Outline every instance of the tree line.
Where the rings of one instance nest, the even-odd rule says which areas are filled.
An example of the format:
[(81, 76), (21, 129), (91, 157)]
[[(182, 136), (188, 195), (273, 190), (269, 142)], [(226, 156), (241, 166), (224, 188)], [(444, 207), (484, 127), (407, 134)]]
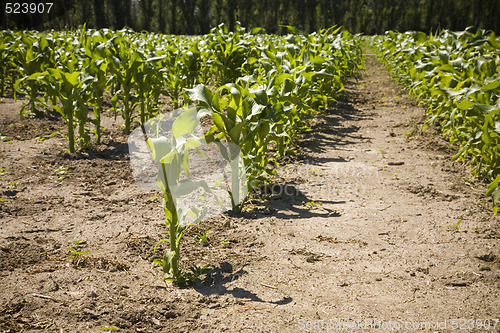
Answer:
[(173, 34), (204, 34), (209, 32), (211, 28), (221, 23), (226, 23), (232, 30), (239, 21), (244, 28), (263, 27), (269, 33), (287, 33), (286, 25), (291, 25), (307, 33), (335, 25), (341, 25), (351, 32), (369, 34), (380, 34), (388, 30), (417, 30), (429, 32), (441, 29), (463, 30), (467, 27), (482, 28), (500, 32), (500, 0), (316, 0), (37, 0), (38, 3), (45, 1), (54, 3), (50, 13), (7, 13), (4, 3), (0, 17), (0, 29), (69, 29), (85, 24), (90, 28), (105, 28), (120, 29), (128, 27), (136, 31), (149, 31)]

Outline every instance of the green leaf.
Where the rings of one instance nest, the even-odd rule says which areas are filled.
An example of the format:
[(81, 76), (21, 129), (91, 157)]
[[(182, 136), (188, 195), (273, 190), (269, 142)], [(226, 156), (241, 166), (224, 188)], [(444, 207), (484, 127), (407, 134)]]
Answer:
[(60, 114), (65, 118), (66, 118), (66, 114), (62, 108), (60, 106), (56, 105), (52, 105), (52, 108)]
[(179, 183), (172, 191), (173, 195), (177, 197), (183, 196), (189, 194), (199, 188), (203, 188), (206, 192), (211, 192), (207, 184), (204, 180), (198, 181), (194, 181), (184, 180)]
[(487, 91), (495, 89), (499, 87), (500, 85), (500, 81), (493, 81), (486, 84), (481, 88), (483, 91)]
[(224, 134), (226, 131), (226, 130), (224, 122), (221, 116), (222, 115), (216, 114), (218, 113), (213, 113), (212, 116), (213, 119), (215, 124), (219, 131), (223, 132)]
[(172, 151), (172, 146), (168, 139), (164, 137), (159, 137), (161, 138), (152, 138), (154, 139), (149, 138), (147, 142), (149, 148), (152, 152), (152, 157), (155, 161), (157, 163), (161, 163), (161, 159), (166, 155)]
[(78, 85), (78, 78), (80, 74), (79, 72), (75, 72), (71, 73), (63, 73), (64, 77), (68, 83), (69, 83), (74, 87)]
[(250, 31), (250, 32), (251, 35), (255, 35), (264, 30), (262, 29), (264, 28), (256, 27), (254, 28)]
[(458, 108), (462, 110), (465, 110), (470, 108), (474, 106), (474, 103), (469, 100), (464, 100), (458, 104)]
[(180, 155), (177, 150), (172, 150), (171, 152), (162, 157), (160, 161), (161, 165), (159, 169), (158, 178), (158, 184), (161, 189), (164, 190), (163, 186), (164, 186), (168, 183), (169, 187), (175, 186), (178, 182), (181, 171), (181, 166)]
[[(0, 131), (0, 140), (8, 142), (10, 144), (12, 144), (12, 140), (10, 140), (7, 136), (3, 135)], [(1, 168), (0, 170), (2, 170)]]
[(47, 75), (47, 72), (38, 72), (31, 75), (24, 79), (27, 80), (39, 80), (43, 78)]
[(496, 188), (498, 189), (493, 193), (492, 197), (494, 205), (495, 204), (496, 205), (500, 198), (500, 188)]
[(191, 101), (198, 101), (202, 107), (207, 109), (213, 112), (219, 111), (218, 109), (214, 108), (214, 103), (212, 102), (213, 98), (213, 94), (208, 88), (201, 84), (192, 89), (184, 89), (188, 96)]
[(230, 130), (229, 135), (231, 139), (232, 142), (238, 144), (239, 142), (241, 132), (243, 127), (243, 123), (236, 123), (234, 127)]
[(489, 114), (491, 112), (496, 109), (495, 106), (490, 105), (486, 104), (476, 103), (478, 104), (474, 104), (474, 107), (480, 110), (485, 114)]
[(499, 185), (500, 179), (500, 173), (491, 184), (488, 186), (488, 191), (487, 189), (486, 196), (487, 196), (491, 195), (495, 189), (497, 189)]
[(257, 102), (262, 105), (266, 105), (268, 102), (268, 96), (265, 90), (266, 89), (259, 89), (252, 91), (255, 94)]
[(286, 27), (290, 32), (294, 34), (298, 34), (298, 30), (292, 26), (288, 25), (286, 25)]
[(189, 133), (193, 133), (199, 123), (198, 112), (196, 108), (192, 108), (182, 112), (175, 120), (172, 125), (172, 135), (176, 138)]
[(455, 72), (455, 71), (454, 67), (451, 64), (447, 63), (449, 64), (445, 64), (441, 66), (436, 70), (441, 71)]
[(179, 154), (177, 150), (174, 149), (168, 153), (161, 158), (160, 160), (161, 164), (164, 164), (167, 165), (170, 169), (170, 165), (177, 164), (175, 163), (179, 161)]
[(42, 36), (40, 39), (39, 44), (40, 49), (43, 50), (49, 45), (47, 40), (46, 38)]

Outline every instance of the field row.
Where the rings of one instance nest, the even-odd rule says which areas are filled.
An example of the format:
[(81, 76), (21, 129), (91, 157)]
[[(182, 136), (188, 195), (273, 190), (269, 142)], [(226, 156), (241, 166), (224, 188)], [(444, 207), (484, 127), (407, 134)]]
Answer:
[[(277, 90), (295, 89), (302, 109), (319, 109), (341, 89), (347, 77), (359, 70), (361, 52), (354, 39), (348, 32), (339, 33), (339, 29), (324, 31), (306, 36), (299, 33), (282, 37), (265, 34), (259, 27), (249, 32), (240, 27), (234, 32), (229, 32), (226, 26), (222, 25), (213, 29), (210, 34), (202, 36), (174, 36), (150, 33), (136, 33), (131, 31), (89, 30), (65, 31), (61, 32), (3, 31), (0, 42), (0, 94), (4, 95), (8, 88), (16, 94), (22, 93), (28, 97), (28, 101), (21, 111), (21, 117), (28, 113), (39, 115), (50, 107), (62, 114), (68, 124), (69, 151), (74, 152), (74, 128), (78, 126), (77, 140), (83, 150), (91, 146), (88, 124), (93, 124), (92, 130), (95, 134), (96, 142), (100, 143), (100, 118), (105, 100), (109, 98), (113, 111), (120, 114), (125, 122), (124, 129), (126, 133), (130, 132), (134, 111), (138, 111), (140, 124), (157, 114), (164, 95), (176, 109), (189, 100), (183, 89), (202, 84), (212, 88), (239, 81), (241, 86), (269, 88), (268, 83)], [(87, 117), (92, 109), (95, 116)]]
[(443, 134), (453, 143), (458, 143), (459, 149), (454, 158), (460, 160), (471, 159), (474, 166), (473, 175), (486, 177), (490, 183), (487, 194), (492, 195), (495, 215), (500, 200), (500, 39), (493, 33), (480, 30), (474, 33), (468, 31), (454, 32), (443, 30), (438, 34), (429, 36), (421, 32), (396, 33), (391, 30), (382, 36), (377, 36), (372, 39), (373, 45), (395, 78), (406, 87), (419, 102), (428, 107), (428, 124), (439, 123)]

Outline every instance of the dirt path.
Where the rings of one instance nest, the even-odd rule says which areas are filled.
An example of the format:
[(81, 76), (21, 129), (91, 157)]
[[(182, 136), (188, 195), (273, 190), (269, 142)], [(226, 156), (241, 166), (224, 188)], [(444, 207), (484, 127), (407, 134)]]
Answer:
[[(3, 167), (10, 171), (2, 175), (2, 201), (0, 205), (0, 285), (0, 329), (5, 331), (90, 332), (113, 324), (125, 332), (292, 332), (318, 329), (356, 323), (356, 331), (388, 331), (388, 325), (422, 325), (425, 331), (446, 331), (442, 325), (446, 319), (449, 331), (453, 319), (500, 319), (500, 220), (490, 214), (491, 203), (483, 200), (484, 184), (468, 181), (467, 167), (451, 163), (451, 154), (445, 141), (433, 135), (431, 128), (422, 136), (417, 130), (424, 114), (389, 77), (375, 58), (368, 56), (366, 76), (348, 88), (351, 102), (339, 102), (301, 141), (298, 156), (280, 170), (284, 186), (274, 188), (276, 193), (264, 204), (256, 204), (239, 216), (225, 215), (203, 223), (199, 230), (211, 228), (209, 246), (201, 246), (188, 236), (184, 241), (185, 262), (210, 263), (215, 267), (212, 285), (184, 290), (162, 287), (159, 269), (151, 269), (152, 248), (163, 235), (162, 212), (155, 193), (141, 190), (134, 184), (127, 158), (126, 138), (120, 138), (118, 125), (108, 125), (106, 145), (95, 152), (75, 159), (60, 153), (65, 141), (57, 136), (39, 144), (30, 139), (64, 127), (60, 120), (18, 121), (14, 118), (19, 105), (8, 101), (0, 106), (7, 116), (1, 122), (0, 132), (15, 139), (12, 144), (0, 143)], [(74, 237), (85, 239), (84, 249), (91, 250), (85, 263), (76, 266), (68, 264), (68, 250)], [(62, 165), (70, 171), (62, 181), (54, 170)], [(475, 331), (468, 321), (461, 332)], [(387, 326), (373, 328), (372, 320)], [(500, 332), (500, 322), (493, 331)]]

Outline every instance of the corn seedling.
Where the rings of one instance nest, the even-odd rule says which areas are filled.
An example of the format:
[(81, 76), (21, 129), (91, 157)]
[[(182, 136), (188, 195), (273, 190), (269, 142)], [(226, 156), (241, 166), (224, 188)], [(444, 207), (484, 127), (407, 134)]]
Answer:
[(11, 140), (6, 136), (1, 133), (0, 134), (0, 140), (1, 140), (10, 144), (12, 144), (12, 140)]
[[(27, 78), (28, 81), (39, 81), (44, 82), (46, 89), (46, 93), (52, 104), (52, 108), (62, 115), (67, 123), (68, 131), (69, 153), (75, 153), (75, 126), (78, 126), (79, 141), (82, 148), (88, 148), (89, 144), (89, 140), (88, 135), (85, 130), (85, 125), (87, 121), (87, 102), (89, 98), (89, 82), (91, 78), (78, 71), (73, 60), (68, 60), (68, 70), (57, 68), (58, 69), (49, 68), (46, 72), (40, 73), (36, 73)], [(62, 106), (56, 103), (57, 100)]]
[(56, 136), (64, 137), (63, 133), (57, 132), (52, 133), (52, 134), (39, 137), (35, 137), (34, 140), (36, 140), (38, 142), (43, 142), (48, 140)]
[(322, 206), (322, 202), (319, 202), (312, 201), (308, 202), (304, 203), (304, 204), (308, 210), (309, 209), (312, 210), (318, 208), (320, 206)]
[(0, 180), (2, 179), (1, 177), (7, 173), (8, 173), (12, 172), (10, 171), (5, 168), (0, 167)]
[(394, 173), (389, 176), (394, 177), (395, 180), (399, 180), (399, 179), (398, 175), (400, 171), (398, 171)]
[(70, 173), (71, 172), (68, 167), (60, 166), (60, 167), (54, 170), (57, 176), (58, 174), (59, 176), (57, 180), (59, 182), (60, 182), (66, 178), (68, 173)]
[(22, 68), (22, 76), (15, 83), (13, 87), (14, 97), (16, 100), (18, 92), (28, 97), (28, 101), (24, 103), (21, 109), (20, 116), (23, 117), (27, 114), (39, 116), (43, 114), (43, 111), (39, 110), (45, 106), (40, 100), (38, 93), (43, 85), (43, 81), (39, 80), (41, 72), (55, 64), (55, 54), (54, 45), (47, 39), (43, 36), (25, 36), (21, 45), (17, 48), (17, 52), (13, 55), (16, 59), (16, 61)]
[(155, 193), (154, 195), (150, 196), (147, 198), (147, 202), (156, 202), (158, 198), (159, 193)]
[(456, 221), (458, 222), (449, 226), (449, 227), (454, 229), (454, 230), (458, 232), (459, 230), (460, 225), (462, 222), (461, 218), (460, 220)]
[(104, 326), (99, 328), (98, 331), (104, 331), (108, 332), (110, 331), (119, 329), (118, 327), (113, 324), (109, 326)]
[(192, 236), (197, 242), (205, 246), (208, 245), (208, 240), (209, 232), (214, 228), (209, 228), (211, 229), (207, 230), (197, 233), (193, 233)]
[(69, 168), (67, 167), (61, 166), (54, 170), (55, 173), (60, 175), (64, 175), (70, 172)]
[(8, 186), (11, 186), (17, 189), (17, 188), (21, 186), (19, 185), (18, 181), (13, 181), (9, 183), (8, 182)]
[(82, 250), (81, 248), (83, 244), (81, 239), (75, 239), (74, 241), (73, 239), (74, 247), (67, 249), (71, 252), (72, 256), (71, 254), (67, 259), (71, 261), (75, 267), (77, 267), (86, 260), (85, 254), (90, 253), (90, 250)]

